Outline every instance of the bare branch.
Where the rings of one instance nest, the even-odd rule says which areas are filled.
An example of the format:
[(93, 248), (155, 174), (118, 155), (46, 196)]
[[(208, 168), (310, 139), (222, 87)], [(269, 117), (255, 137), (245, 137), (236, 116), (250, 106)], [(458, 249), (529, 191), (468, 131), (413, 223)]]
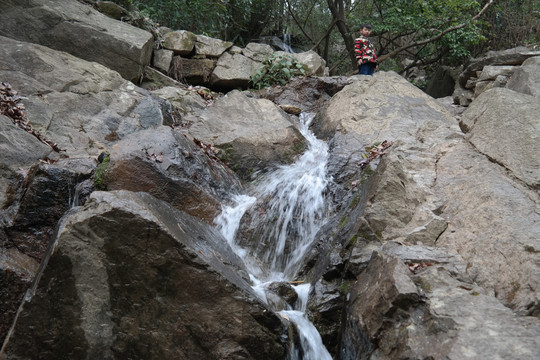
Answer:
[(320, 44), (323, 40), (329, 36), (332, 30), (336, 23), (336, 20), (333, 20), (323, 36), (312, 46), (311, 50), (315, 50)]
[(486, 10), (493, 2), (495, 0), (490, 0), (489, 2), (485, 4), (485, 5), (479, 13), (472, 18), (473, 21), (476, 21)]
[(286, 1), (289, 13), (290, 13), (295, 23), (296, 23), (300, 30), (307, 39), (309, 39), (310, 42), (314, 43), (313, 39), (307, 34), (296, 15), (291, 7), (291, 6), (289, 1)]

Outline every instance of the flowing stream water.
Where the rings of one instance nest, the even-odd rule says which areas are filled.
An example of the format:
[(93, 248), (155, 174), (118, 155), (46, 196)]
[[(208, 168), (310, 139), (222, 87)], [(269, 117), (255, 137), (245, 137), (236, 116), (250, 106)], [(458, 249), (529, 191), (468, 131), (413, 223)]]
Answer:
[[(237, 195), (234, 199), (237, 205), (224, 207), (222, 213), (214, 220), (218, 228), (234, 251), (244, 260), (255, 291), (264, 302), (268, 303), (266, 294), (269, 285), (275, 282), (289, 282), (293, 280), (301, 265), (301, 261), (312, 243), (325, 218), (325, 206), (324, 191), (329, 181), (327, 173), (328, 147), (326, 143), (316, 138), (308, 128), (315, 114), (301, 113), (299, 124), (299, 130), (309, 143), (308, 150), (293, 164), (281, 167), (264, 178), (250, 195)], [(294, 307), (279, 311), (280, 314), (296, 324), (299, 334), (302, 349), (291, 349), (289, 359), (320, 360), (332, 359), (330, 355), (322, 343), (320, 335), (305, 313), (310, 288), (310, 284), (302, 284), (293, 287), (299, 296)], [(257, 233), (258, 245), (251, 247), (241, 247), (236, 238), (241, 220), (246, 211), (256, 203), (259, 198), (264, 200), (265, 210), (258, 220), (262, 225)]]

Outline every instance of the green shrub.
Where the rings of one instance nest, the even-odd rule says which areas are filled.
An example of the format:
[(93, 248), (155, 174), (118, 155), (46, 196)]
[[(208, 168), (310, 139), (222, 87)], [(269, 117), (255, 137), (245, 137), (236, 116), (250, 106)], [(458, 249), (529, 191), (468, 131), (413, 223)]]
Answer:
[(274, 53), (262, 62), (262, 65), (251, 79), (251, 83), (255, 89), (261, 89), (273, 85), (278, 85), (276, 84), (285, 85), (293, 76), (303, 76), (306, 72), (302, 65), (289, 55), (279, 55)]
[(92, 177), (94, 185), (94, 187), (98, 190), (103, 190), (103, 191), (107, 190), (106, 175), (107, 168), (109, 167), (110, 163), (110, 158), (109, 154), (106, 154), (101, 162), (97, 167)]

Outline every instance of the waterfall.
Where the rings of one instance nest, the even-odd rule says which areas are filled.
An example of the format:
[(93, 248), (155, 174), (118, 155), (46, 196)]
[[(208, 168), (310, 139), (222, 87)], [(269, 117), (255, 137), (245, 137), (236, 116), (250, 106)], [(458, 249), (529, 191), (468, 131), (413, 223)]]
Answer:
[(284, 51), (288, 52), (289, 53), (295, 53), (291, 45), (291, 34), (283, 34), (282, 39), (283, 39), (283, 43)]
[(85, 184), (81, 183), (77, 183), (73, 189), (73, 195), (72, 192), (71, 180), (68, 186), (68, 188), (69, 204), (71, 208), (76, 207), (80, 205), (79, 203), (81, 192), (82, 187)]
[[(279, 168), (260, 181), (260, 185), (253, 189), (252, 195), (238, 195), (233, 199), (236, 205), (224, 207), (222, 212), (215, 220), (217, 227), (235, 252), (243, 259), (250, 274), (253, 288), (262, 300), (266, 302), (266, 288), (270, 283), (293, 280), (301, 265), (301, 261), (310, 247), (325, 218), (325, 205), (324, 192), (329, 181), (327, 174), (328, 147), (326, 143), (318, 139), (309, 131), (309, 126), (315, 114), (300, 114), (299, 130), (309, 143), (308, 150), (293, 164)], [(285, 317), (296, 324), (301, 340), (303, 359), (332, 359), (322, 342), (320, 335), (305, 314), (310, 284), (293, 286), (298, 295), (298, 300), (294, 309), (289, 309), (279, 312)], [(256, 233), (258, 246), (251, 248), (241, 247), (237, 242), (236, 237), (242, 217), (246, 211), (256, 203), (257, 199), (262, 199), (264, 204), (264, 213), (259, 218), (261, 225)], [(290, 359), (299, 359), (298, 351), (293, 350)]]

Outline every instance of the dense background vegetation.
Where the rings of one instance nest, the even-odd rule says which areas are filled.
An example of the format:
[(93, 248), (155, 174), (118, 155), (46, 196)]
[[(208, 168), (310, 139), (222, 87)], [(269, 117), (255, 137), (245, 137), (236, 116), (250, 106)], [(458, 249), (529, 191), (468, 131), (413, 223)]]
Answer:
[(131, 10), (137, 10), (161, 25), (176, 29), (182, 29), (230, 41), (242, 46), (263, 36), (278, 36), (289, 35), (295, 48), (302, 51), (313, 49), (325, 58), (332, 74), (346, 74), (355, 68), (352, 45), (362, 23), (367, 22), (372, 24), (372, 39), (375, 43), (382, 61), (381, 68), (391, 69), (402, 72), (413, 66), (436, 64), (459, 65), (471, 57), (489, 50), (498, 50), (522, 45), (537, 46), (540, 42), (540, 0), (481, 0), (250, 0), (115, 0), (121, 5)]

